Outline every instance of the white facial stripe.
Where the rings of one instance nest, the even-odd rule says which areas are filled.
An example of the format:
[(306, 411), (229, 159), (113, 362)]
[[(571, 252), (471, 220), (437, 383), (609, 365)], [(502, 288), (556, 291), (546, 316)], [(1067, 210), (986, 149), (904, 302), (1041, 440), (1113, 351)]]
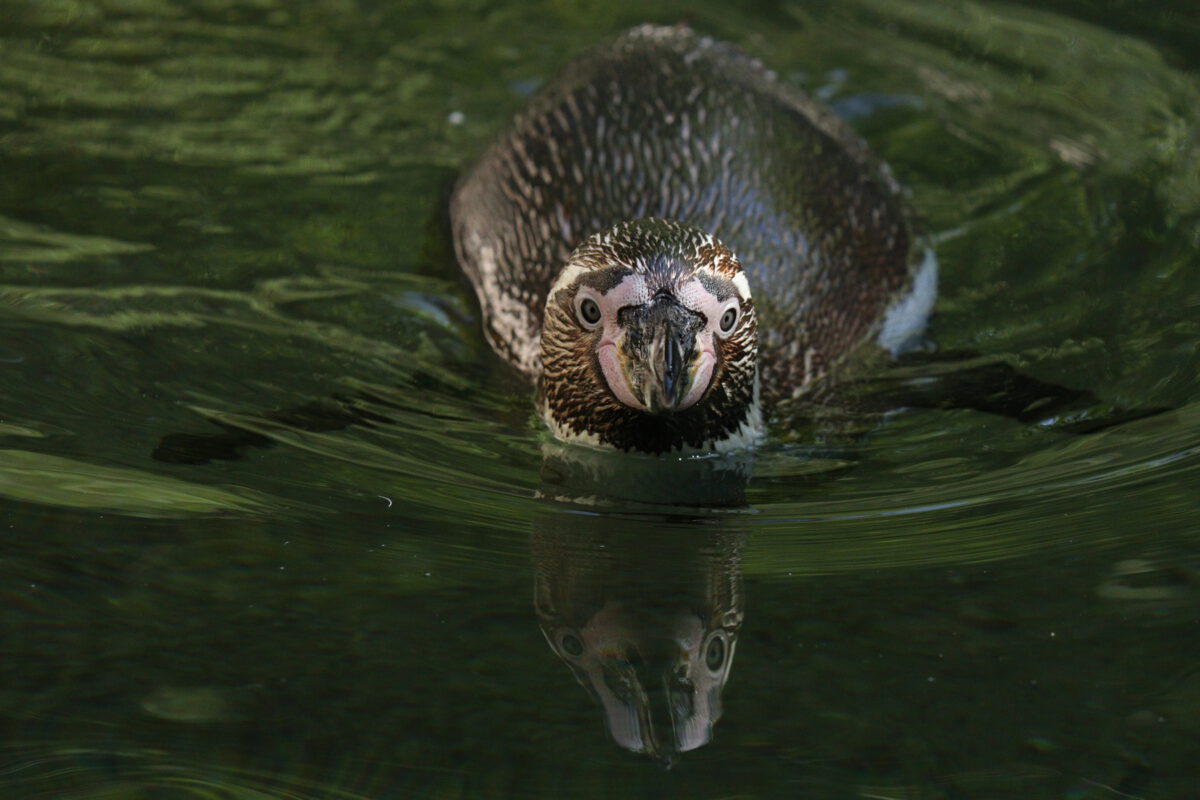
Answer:
[(589, 271), (587, 268), (576, 265), (568, 264), (560, 273), (552, 286), (547, 298), (554, 298), (561, 291), (568, 289), (573, 286), (579, 277), (583, 274)]
[(747, 277), (744, 272), (739, 272), (730, 280), (738, 291), (740, 299), (744, 301), (751, 297), (751, 293)]

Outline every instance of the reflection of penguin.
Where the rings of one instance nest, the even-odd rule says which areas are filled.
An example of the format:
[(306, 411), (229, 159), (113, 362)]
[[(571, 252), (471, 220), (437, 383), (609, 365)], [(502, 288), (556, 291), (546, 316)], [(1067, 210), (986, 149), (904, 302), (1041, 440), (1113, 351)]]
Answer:
[(611, 736), (623, 747), (669, 761), (674, 754), (701, 747), (712, 738), (712, 727), (722, 714), (721, 693), (727, 680), (743, 615), (740, 567), (741, 537), (704, 524), (717, 520), (692, 517), (612, 516), (560, 508), (549, 511), (534, 528), (535, 605), (545, 638), (579, 681), (602, 704)]

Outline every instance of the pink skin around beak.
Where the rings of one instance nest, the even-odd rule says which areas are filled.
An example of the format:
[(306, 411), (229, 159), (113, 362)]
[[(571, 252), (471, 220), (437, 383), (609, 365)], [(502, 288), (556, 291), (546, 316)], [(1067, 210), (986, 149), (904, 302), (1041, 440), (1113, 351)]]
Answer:
[(624, 406), (649, 413), (664, 414), (679, 412), (694, 406), (707, 392), (712, 381), (717, 360), (712, 321), (719, 319), (723, 308), (721, 301), (711, 295), (699, 280), (690, 280), (671, 291), (661, 290), (651, 298), (643, 275), (628, 276), (606, 293), (585, 288), (583, 295), (595, 301), (601, 310), (597, 356), (607, 387)]

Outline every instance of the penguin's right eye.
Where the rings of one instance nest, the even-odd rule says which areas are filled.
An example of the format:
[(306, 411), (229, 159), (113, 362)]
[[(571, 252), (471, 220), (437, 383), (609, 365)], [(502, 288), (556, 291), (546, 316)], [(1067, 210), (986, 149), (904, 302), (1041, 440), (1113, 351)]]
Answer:
[(584, 646), (581, 640), (573, 633), (568, 631), (562, 633), (559, 638), (559, 647), (566, 655), (572, 658), (577, 658), (584, 654)]
[(705, 651), (705, 663), (710, 672), (717, 674), (724, 665), (726, 652), (726, 645), (724, 639), (719, 635), (714, 635), (709, 641)]
[(587, 328), (592, 328), (599, 324), (602, 316), (600, 307), (596, 300), (590, 297), (585, 297), (578, 303), (577, 310), (577, 316), (581, 324)]
[(718, 322), (718, 332), (721, 337), (726, 337), (731, 334), (736, 324), (739, 320), (740, 314), (739, 306), (735, 300), (732, 304), (727, 307)]

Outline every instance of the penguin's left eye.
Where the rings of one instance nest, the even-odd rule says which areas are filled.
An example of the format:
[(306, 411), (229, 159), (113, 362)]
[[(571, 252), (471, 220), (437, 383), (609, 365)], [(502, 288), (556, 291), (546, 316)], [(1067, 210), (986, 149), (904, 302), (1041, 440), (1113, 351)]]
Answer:
[(577, 307), (577, 315), (581, 324), (589, 328), (596, 326), (600, 322), (602, 314), (598, 303), (592, 297), (585, 297), (579, 303)]
[(719, 321), (718, 325), (720, 333), (727, 336), (735, 327), (739, 317), (739, 309), (735, 304), (727, 308), (723, 313)]
[(566, 655), (572, 658), (579, 658), (583, 653), (585, 648), (580, 638), (570, 631), (567, 631), (560, 634), (559, 641), (559, 647)]

